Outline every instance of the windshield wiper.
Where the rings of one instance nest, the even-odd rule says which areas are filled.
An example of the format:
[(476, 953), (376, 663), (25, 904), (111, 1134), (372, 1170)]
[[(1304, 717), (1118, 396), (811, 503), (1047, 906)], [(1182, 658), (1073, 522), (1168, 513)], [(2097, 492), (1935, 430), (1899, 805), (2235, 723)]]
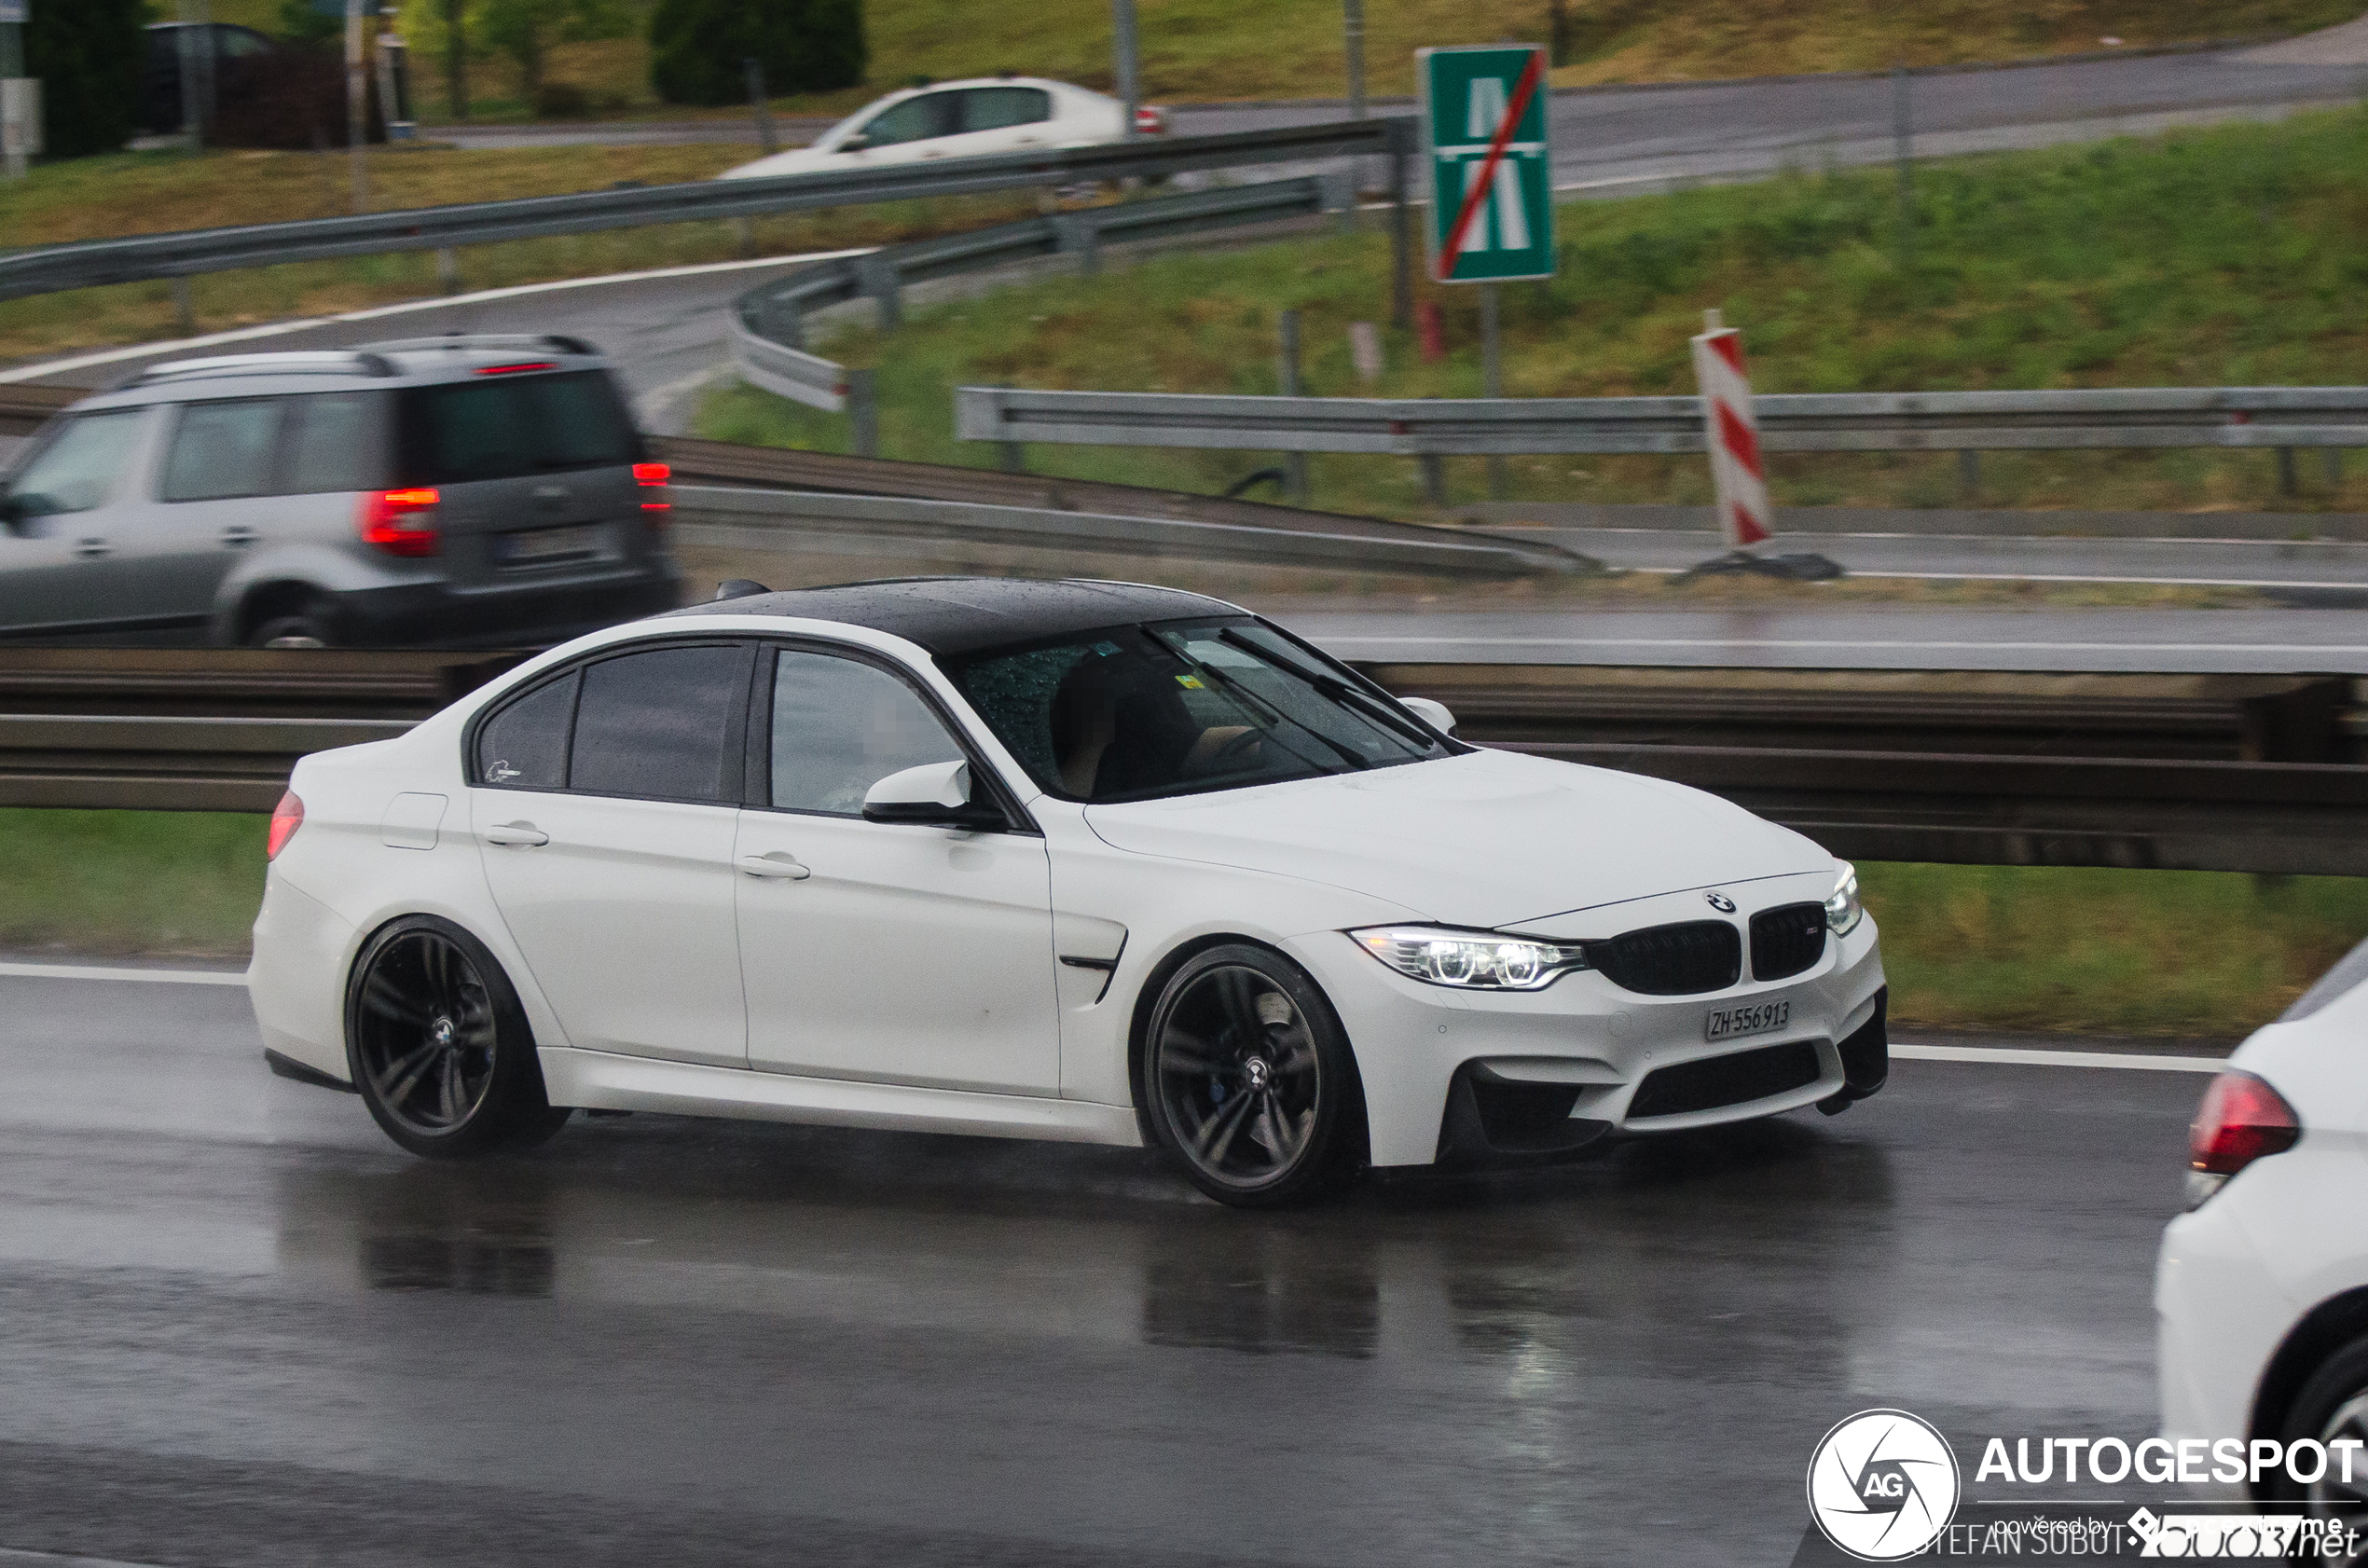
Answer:
[[(1395, 713), (1370, 695), (1325, 671), (1304, 668), (1294, 662), (1287, 667), (1337, 704), (1367, 716), (1427, 752), (1433, 745), (1432, 737), (1410, 721)], [(1230, 627), (1219, 629), (1220, 640), (1249, 653), (1273, 667), (1279, 662), (1268, 652)]]
[(1154, 639), (1198, 672), (1209, 676), (1263, 723), (1269, 731), (1287, 723), (1314, 737), (1334, 752), (1354, 771), (1366, 771), (1375, 763), (1319, 731), (1290, 717), (1222, 669), (1192, 656), (1187, 646), (1172, 640), (1163, 633), (1151, 632)]

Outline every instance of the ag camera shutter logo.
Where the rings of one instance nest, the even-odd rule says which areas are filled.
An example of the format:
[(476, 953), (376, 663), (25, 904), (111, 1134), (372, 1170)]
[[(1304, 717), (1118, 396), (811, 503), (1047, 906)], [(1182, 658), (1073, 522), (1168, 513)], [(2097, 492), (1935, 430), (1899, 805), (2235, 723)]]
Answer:
[(1813, 1452), (1807, 1477), (1808, 1502), (1815, 1524), (1835, 1547), (1859, 1561), (1883, 1562), (1904, 1560), (1920, 1552), (1946, 1530), (1961, 1497), (1961, 1478), (1955, 1457), (1944, 1437), (1929, 1424), (1903, 1410), (1878, 1409), (1853, 1414), (1829, 1430)]

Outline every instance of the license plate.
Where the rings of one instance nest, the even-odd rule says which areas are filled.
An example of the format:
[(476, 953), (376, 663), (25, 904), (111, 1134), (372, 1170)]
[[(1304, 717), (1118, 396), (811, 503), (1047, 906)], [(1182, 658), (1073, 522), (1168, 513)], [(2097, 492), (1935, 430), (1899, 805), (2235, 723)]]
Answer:
[(496, 557), (505, 565), (532, 564), (598, 554), (604, 548), (604, 529), (599, 525), (579, 526), (502, 534), (496, 537)]
[(1706, 1016), (1705, 1039), (1714, 1041), (1782, 1030), (1789, 1024), (1790, 998), (1779, 999), (1710, 1011)]

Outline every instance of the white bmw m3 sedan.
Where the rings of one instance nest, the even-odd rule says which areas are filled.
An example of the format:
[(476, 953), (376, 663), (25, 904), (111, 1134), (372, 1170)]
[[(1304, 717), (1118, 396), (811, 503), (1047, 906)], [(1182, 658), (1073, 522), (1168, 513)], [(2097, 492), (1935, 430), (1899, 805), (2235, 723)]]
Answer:
[(548, 652), (395, 739), (305, 757), (275, 818), (249, 984), (270, 1065), (284, 1076), (356, 1091), (392, 1138), (419, 1155), (455, 1156), (540, 1142), (581, 1107), (1161, 1147), (1205, 1193), (1234, 1205), (1282, 1204), (1361, 1168), (1549, 1162), (1618, 1135), (1702, 1127), (1868, 1096), (1887, 1076), (1884, 976), (1852, 869), (1810, 841), (1712, 796), (1659, 780), (1461, 744), (1438, 704), (1400, 700), (1267, 620), (1200, 595), (1109, 583), (918, 579), (736, 597), (607, 629)]

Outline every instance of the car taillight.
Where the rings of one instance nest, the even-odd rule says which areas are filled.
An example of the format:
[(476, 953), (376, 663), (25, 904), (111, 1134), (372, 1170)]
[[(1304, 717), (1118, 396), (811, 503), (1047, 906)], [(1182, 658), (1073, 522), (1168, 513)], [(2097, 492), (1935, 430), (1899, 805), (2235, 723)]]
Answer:
[(1138, 134), (1163, 134), (1170, 129), (1167, 112), (1163, 108), (1148, 105), (1138, 106), (1136, 112), (1136, 129)]
[(2191, 1169), (2188, 1183), (2191, 1208), (2205, 1200), (2234, 1176), (2259, 1159), (2289, 1149), (2297, 1143), (2303, 1130), (2295, 1112), (2269, 1083), (2252, 1074), (2228, 1070), (2216, 1077), (2207, 1088), (2190, 1130)]
[(474, 373), (480, 376), (499, 376), (550, 371), (559, 368), (557, 362), (543, 361), (506, 364), (479, 367)]
[[(670, 480), (670, 465), (661, 462), (642, 462), (632, 465), (633, 475), (637, 484), (646, 492), (640, 502), (640, 509), (646, 513), (664, 513), (670, 508), (670, 502), (667, 497), (666, 488)], [(652, 518), (653, 526), (658, 525), (663, 519)]]
[(364, 493), (357, 521), (358, 530), (363, 541), (392, 556), (414, 557), (435, 556), (440, 550), (440, 537), (433, 512), (440, 503), (440, 491), (432, 488), (411, 488)]
[(284, 792), (275, 808), (270, 821), (267, 844), (267, 862), (275, 859), (304, 821), (304, 806), (300, 799), (292, 791)]

